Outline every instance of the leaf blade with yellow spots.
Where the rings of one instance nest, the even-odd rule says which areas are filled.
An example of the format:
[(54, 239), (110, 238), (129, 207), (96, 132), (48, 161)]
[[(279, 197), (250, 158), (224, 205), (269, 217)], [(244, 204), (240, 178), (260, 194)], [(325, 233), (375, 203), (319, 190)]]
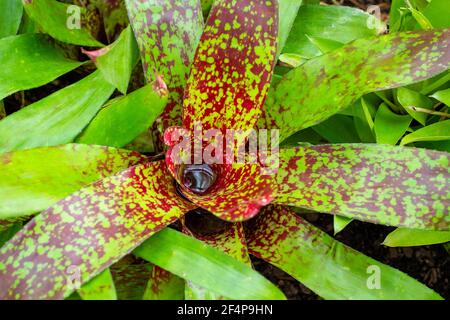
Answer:
[(172, 222), (193, 208), (177, 196), (175, 187), (163, 161), (156, 161), (132, 167), (116, 175), (100, 180), (62, 200), (30, 221), (23, 229), (0, 249), (0, 299), (61, 299), (70, 295), (74, 289), (74, 280), (84, 283), (129, 252), (151, 235)]
[(261, 119), (260, 127), (280, 129), (280, 141), (300, 130), (306, 128), (326, 119), (332, 115), (342, 110), (363, 95), (367, 93), (406, 85), (426, 79), (446, 70), (450, 67), (450, 29), (396, 33), (374, 38), (360, 39), (324, 55), (309, 61), (297, 68), (289, 72), (270, 90), (265, 107), (265, 119)]
[(270, 206), (265, 209), (263, 213), (254, 220), (251, 225), (253, 232), (249, 233), (248, 244), (250, 253), (265, 260), (288, 273), (325, 299), (342, 300), (356, 299), (363, 300), (375, 299), (382, 300), (432, 299), (441, 300), (440, 296), (432, 290), (404, 273), (389, 266), (379, 262), (335, 240), (324, 232), (309, 223), (287, 208), (280, 206)]
[(210, 13), (194, 59), (190, 76), (186, 87), (183, 108), (183, 127), (193, 129), (194, 123), (200, 121), (205, 130), (212, 128), (221, 130), (230, 129), (252, 129), (261, 112), (270, 83), (275, 60), (278, 28), (278, 5), (276, 1), (251, 0), (231, 1), (217, 0), (214, 4)]
[(386, 145), (344, 144), (336, 144), (280, 150), (280, 167), (277, 178), (278, 184), (278, 194), (274, 202), (357, 219), (374, 223), (420, 229), (450, 230), (449, 197), (450, 170), (448, 165), (450, 161), (450, 154), (443, 152)]

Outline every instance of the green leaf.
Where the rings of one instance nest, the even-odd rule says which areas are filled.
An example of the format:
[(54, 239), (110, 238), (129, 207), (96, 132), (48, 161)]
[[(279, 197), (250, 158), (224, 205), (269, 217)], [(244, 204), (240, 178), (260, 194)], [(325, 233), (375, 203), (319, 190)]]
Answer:
[(2, 154), (0, 156), (0, 220), (20, 216), (25, 216), (42, 211), (74, 192), (100, 179), (114, 174), (129, 167), (148, 161), (146, 157), (142, 156), (136, 152), (104, 147), (70, 144), (54, 147), (45, 147), (28, 150)]
[(345, 44), (344, 43), (337, 41), (334, 40), (317, 37), (306, 35), (306, 36), (311, 43), (318, 49), (319, 49), (321, 53), (327, 53), (343, 46)]
[(132, 0), (125, 0), (128, 14), (138, 45), (145, 76), (148, 82), (157, 80), (162, 89), (168, 90), (170, 95), (169, 100), (162, 115), (159, 128), (161, 132), (171, 126), (181, 125), (182, 112), (181, 108), (185, 85), (189, 75), (191, 63), (203, 29), (202, 9), (198, 0), (148, 0), (144, 2), (139, 2)]
[(39, 25), (41, 30), (57, 40), (71, 44), (98, 47), (103, 46), (103, 44), (94, 39), (82, 25), (82, 18), (84, 13), (84, 9), (78, 6), (73, 6), (52, 0), (23, 0), (25, 11), (32, 20)]
[(20, 0), (2, 0), (0, 3), (0, 38), (10, 36), (16, 34), (19, 28), (21, 22), (23, 10), (22, 1)]
[(79, 289), (77, 291), (83, 300), (117, 300), (117, 296), (115, 288), (113, 279), (109, 267), (86, 283)]
[[(253, 222), (248, 242), (250, 253), (265, 260), (288, 273), (312, 290), (324, 299), (371, 299), (390, 300), (415, 299), (443, 299), (438, 294), (404, 273), (389, 266), (381, 263), (339, 242), (298, 216), (292, 211), (280, 206), (266, 208)], [(327, 272), (319, 272), (323, 270)]]
[(420, 112), (414, 111), (413, 107), (427, 109), (432, 109), (434, 103), (431, 99), (420, 93), (406, 88), (397, 88), (397, 98), (399, 102), (410, 115), (416, 120), (423, 125), (425, 126), (428, 115), (427, 113)]
[(266, 117), (266, 124), (259, 127), (272, 128), (280, 128), (280, 141), (296, 132), (324, 120), (342, 110), (363, 95), (372, 92), (402, 86), (431, 77), (449, 68), (450, 64), (450, 58), (447, 54), (450, 40), (450, 29), (391, 34), (385, 36), (357, 40), (329, 53), (308, 61), (299, 67), (287, 73), (270, 91), (265, 105)]
[(8, 241), (23, 227), (23, 223), (21, 222), (14, 223), (6, 228), (3, 227), (0, 221), (0, 247), (1, 247)]
[(415, 229), (397, 228), (386, 237), (383, 244), (390, 247), (401, 247), (416, 246), (429, 245), (443, 243), (450, 241), (450, 231), (441, 231), (421, 230)]
[(56, 49), (50, 42), (47, 36), (36, 34), (26, 34), (24, 35), (14, 36), (0, 39), (0, 61), (2, 61), (2, 66), (0, 69), (0, 100), (9, 95), (15, 92), (29, 89), (41, 86), (74, 69), (83, 64), (80, 62), (66, 59), (61, 51)]
[(94, 51), (82, 51), (92, 59), (106, 80), (116, 87), (121, 93), (126, 94), (132, 72), (139, 58), (139, 51), (130, 26), (125, 29), (114, 43), (101, 49)]
[(374, 125), (372, 116), (372, 112), (375, 110), (375, 106), (371, 102), (367, 101), (364, 97), (354, 103), (352, 107), (353, 111), (353, 116), (354, 126), (361, 141), (363, 142), (370, 143), (375, 142), (374, 133), (373, 129)]
[(343, 230), (349, 223), (353, 221), (353, 219), (345, 217), (340, 216), (338, 215), (334, 215), (333, 218), (333, 223), (334, 235), (335, 235)]
[(411, 144), (410, 143), (421, 141), (433, 141), (450, 140), (450, 120), (446, 120), (444, 121), (440, 121), (419, 129), (407, 135), (401, 140), (401, 145)]
[(448, 0), (432, 0), (426, 7), (423, 12), (424, 16), (428, 19), (434, 28), (445, 28), (450, 27), (450, 13)]
[(432, 97), (438, 100), (448, 106), (450, 106), (450, 88), (448, 89), (442, 90), (434, 93), (431, 97)]
[(322, 145), (280, 150), (280, 166), (277, 174), (278, 192), (274, 202), (374, 223), (420, 229), (450, 230), (450, 216), (448, 210), (448, 205), (450, 178), (450, 153), (395, 146), (372, 144), (334, 144), (332, 145)]
[(141, 259), (138, 259), (131, 254), (128, 254), (117, 262), (110, 266), (110, 268), (113, 278), (117, 294), (118, 300), (142, 300), (150, 276), (152, 272), (153, 266), (152, 264), (143, 262)]
[(153, 89), (152, 85), (147, 85), (129, 94), (113, 100), (100, 111), (82, 133), (76, 140), (78, 143), (102, 145), (116, 147), (122, 147), (131, 142), (143, 132), (149, 128), (164, 108), (167, 102), (167, 96), (161, 96)]
[(190, 75), (186, 86), (183, 104), (183, 127), (189, 130), (193, 129), (196, 122), (201, 121), (203, 130), (207, 130), (212, 128), (220, 130), (225, 133), (225, 129), (246, 130), (254, 127), (266, 98), (270, 83), (276, 58), (278, 25), (278, 7), (276, 1), (264, 1), (242, 0), (235, 2), (216, 0), (212, 8), (193, 61)]
[(71, 142), (76, 137), (95, 115), (104, 103), (114, 91), (114, 87), (104, 79), (99, 70), (95, 72), (74, 84), (70, 85), (8, 116), (0, 121), (0, 153), (16, 150), (28, 149), (40, 146), (51, 146)]
[(143, 300), (184, 300), (185, 281), (181, 278), (155, 265), (153, 268), (143, 296)]
[(413, 118), (409, 115), (399, 115), (390, 110), (387, 104), (383, 103), (378, 110), (375, 118), (374, 127), (376, 138), (377, 143), (382, 144), (388, 144), (395, 145), (398, 141), (405, 133), (409, 127), (409, 126)]
[(319, 124), (312, 127), (312, 129), (320, 135), (329, 142), (334, 143), (343, 143), (360, 142), (360, 140), (353, 124), (353, 120), (348, 116), (342, 115), (337, 114), (324, 121)]
[(173, 179), (168, 171), (164, 161), (155, 161), (132, 167), (113, 176), (100, 180), (62, 200), (34, 218), (17, 234), (0, 249), (0, 299), (62, 299), (69, 296), (74, 291), (76, 283), (83, 284), (128, 253), (151, 235), (173, 222), (194, 207), (177, 196)]
[[(198, 235), (189, 230), (185, 233), (195, 236), (196, 239), (200, 240), (204, 243), (225, 253), (237, 260), (251, 266), (251, 262), (248, 254), (247, 247), (243, 225), (242, 223), (234, 223), (229, 225), (224, 231), (215, 233), (210, 235)], [(190, 281), (186, 281), (186, 286), (185, 295), (187, 300), (226, 300), (227, 298), (214, 291), (208, 290)]]
[(234, 299), (285, 299), (283, 293), (276, 287), (266, 279), (250, 267), (243, 263), (218, 250), (204, 244), (200, 241), (182, 234), (183, 233), (167, 228), (162, 230), (134, 250), (134, 254), (159, 266), (183, 278), (191, 281), (209, 290), (214, 291), (224, 296)]
[[(368, 26), (368, 20), (372, 16), (361, 10), (355, 8), (344, 6), (304, 5), (303, 5), (298, 12), (297, 16), (282, 53), (295, 53), (310, 58), (321, 55), (321, 51), (309, 40), (307, 36), (340, 42), (341, 43), (347, 43), (356, 39), (369, 37), (379, 33), (382, 29), (370, 29)], [(280, 16), (282, 22), (284, 17)]]
[(279, 21), (278, 29), (278, 39), (277, 56), (279, 56), (283, 49), (293, 25), (300, 7), (302, 4), (302, 0), (294, 0), (296, 1), (288, 0), (278, 0), (279, 13), (279, 17), (282, 17)]

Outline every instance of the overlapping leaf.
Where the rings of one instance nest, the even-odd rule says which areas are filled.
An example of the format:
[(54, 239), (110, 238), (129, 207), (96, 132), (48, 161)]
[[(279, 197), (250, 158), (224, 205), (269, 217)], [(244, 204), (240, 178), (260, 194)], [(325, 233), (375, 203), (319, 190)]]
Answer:
[(289, 72), (271, 89), (266, 103), (265, 122), (264, 128), (280, 128), (280, 139), (282, 140), (295, 132), (324, 120), (347, 106), (361, 96), (369, 92), (402, 86), (428, 78), (448, 69), (450, 65), (450, 29), (397, 33), (375, 38), (359, 39), (334, 51), (314, 59)]
[(79, 143), (94, 144), (117, 147), (122, 147), (129, 143), (150, 127), (151, 125), (163, 110), (167, 102), (167, 96), (162, 96), (154, 90), (151, 84), (145, 86), (127, 95), (113, 100), (98, 113), (76, 140)]
[[(222, 232), (218, 232), (206, 235), (192, 234), (195, 238), (200, 240), (210, 246), (217, 249), (250, 266), (251, 264), (249, 257), (242, 223), (233, 223), (228, 225), (228, 228)], [(226, 298), (213, 291), (207, 290), (196, 284), (188, 281), (186, 283), (186, 299), (191, 300), (222, 300)], [(189, 229), (187, 232), (192, 233)]]
[(100, 273), (85, 284), (79, 289), (77, 291), (83, 300), (117, 300), (117, 295), (115, 289), (114, 282), (110, 270), (107, 268)]
[(80, 283), (84, 283), (126, 254), (155, 232), (174, 221), (187, 211), (193, 209), (191, 205), (178, 198), (172, 180), (165, 167), (164, 161), (146, 163), (130, 168), (116, 175), (104, 179), (67, 197), (37, 216), (0, 249), (0, 299), (61, 299), (68, 296), (73, 290), (72, 281), (74, 270), (79, 276)]
[(309, 147), (299, 147), (295, 149), (283, 149), (280, 153), (280, 168), (278, 174), (278, 194), (275, 202), (314, 210), (381, 224), (421, 229), (450, 230), (450, 197), (449, 193), (450, 173), (449, 165), (450, 154), (429, 150), (382, 145), (344, 144), (342, 145), (324, 145)]
[(179, 277), (157, 266), (154, 266), (150, 275), (149, 276), (149, 280), (145, 291), (143, 297), (144, 300), (184, 300), (185, 281)]
[(449, 242), (450, 240), (450, 231), (442, 231), (422, 230), (416, 229), (399, 228), (388, 234), (383, 243), (383, 245), (391, 247), (416, 246), (427, 245)]
[(81, 7), (73, 6), (69, 9), (69, 5), (53, 0), (23, 0), (24, 7), (27, 14), (34, 22), (40, 26), (41, 30), (56, 39), (64, 42), (72, 44), (98, 47), (103, 45), (98, 41), (92, 37), (88, 30), (82, 27), (81, 22), (82, 13), (84, 13)]
[(327, 299), (442, 299), (438, 294), (402, 272), (372, 259), (335, 240), (289, 210), (280, 206), (273, 206), (268, 208), (253, 222), (248, 242), (250, 253), (267, 261), (285, 271), (322, 297)]
[(146, 241), (133, 252), (137, 255), (185, 279), (187, 279), (209, 290), (216, 292), (221, 295), (235, 299), (284, 299), (283, 293), (271, 283), (250, 267), (243, 263), (218, 250), (204, 244), (200, 241), (169, 228), (165, 228)]
[[(78, 67), (83, 63), (71, 60), (64, 57), (63, 53), (55, 48), (50, 42), (47, 36), (39, 34), (25, 34), (22, 35), (0, 39), (0, 61), (2, 61), (2, 68), (0, 68), (0, 100), (17, 91), (29, 89), (41, 86)], [(20, 72), (17, 71), (20, 65)]]
[(272, 176), (264, 174), (263, 168), (255, 164), (232, 164), (230, 165), (222, 165), (222, 170), (219, 171), (218, 177), (212, 188), (205, 195), (199, 195), (194, 193), (182, 185), (183, 194), (190, 200), (197, 205), (211, 212), (222, 219), (235, 222), (247, 220), (257, 214), (261, 208), (271, 202), (275, 195), (276, 191), (276, 183)]
[(206, 26), (200, 41), (187, 85), (183, 105), (183, 127), (191, 130), (197, 121), (201, 122), (204, 130), (212, 128), (221, 130), (230, 129), (252, 129), (260, 113), (266, 97), (270, 82), (275, 59), (278, 28), (278, 7), (276, 1), (245, 0), (233, 2), (217, 0), (211, 10)]
[(356, 39), (370, 37), (382, 32), (384, 28), (383, 24), (376, 20), (376, 18), (359, 9), (346, 6), (303, 5), (299, 11), (292, 28), (283, 51), (285, 53), (292, 53), (297, 54), (303, 57), (311, 58), (315, 56), (322, 55), (320, 51), (307, 37), (319, 38), (336, 41), (342, 44), (347, 43)]
[(1, 38), (16, 34), (19, 28), (22, 17), (23, 9), (22, 5), (21, 0), (10, 0), (6, 1), (0, 1), (0, 38)]
[(404, 145), (420, 141), (433, 141), (450, 140), (450, 120), (446, 120), (431, 124), (425, 127), (419, 129), (407, 135), (401, 140), (401, 144)]
[(127, 168), (145, 162), (147, 158), (135, 152), (105, 147), (71, 144), (61, 146), (37, 148), (29, 150), (7, 153), (0, 155), (0, 220), (7, 218), (30, 215), (46, 209), (58, 201), (85, 186), (89, 185), (97, 180), (114, 174)]
[(203, 28), (203, 22), (200, 4), (199, 0), (173, 0), (169, 1), (161, 0), (153, 0), (141, 2), (126, 0), (128, 14), (139, 48), (145, 76), (149, 82), (157, 80), (161, 83), (161, 87), (169, 90), (170, 98), (161, 119), (162, 131), (169, 126), (180, 124), (181, 112), (181, 105), (184, 87), (189, 74), (189, 68)]
[(138, 61), (139, 55), (138, 49), (133, 34), (131, 27), (128, 27), (113, 44), (95, 51), (82, 51), (86, 54), (94, 61), (97, 67), (101, 72), (105, 79), (117, 88), (121, 93), (126, 94), (133, 69)]
[(22, 150), (42, 146), (52, 146), (71, 142), (76, 137), (95, 115), (106, 100), (110, 97), (114, 90), (113, 86), (105, 80), (99, 70), (83, 79), (52, 94), (8, 116), (0, 122), (0, 153), (16, 150)]

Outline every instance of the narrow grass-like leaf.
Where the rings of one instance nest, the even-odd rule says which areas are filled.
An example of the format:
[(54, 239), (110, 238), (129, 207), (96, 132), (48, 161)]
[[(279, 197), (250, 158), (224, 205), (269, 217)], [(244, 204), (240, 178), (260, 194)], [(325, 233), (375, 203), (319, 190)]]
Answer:
[(405, 136), (401, 141), (401, 145), (404, 145), (420, 141), (433, 141), (450, 140), (450, 120), (446, 120), (431, 124), (425, 127), (419, 129)]
[(324, 120), (345, 108), (358, 98), (367, 93), (401, 86), (429, 78), (449, 68), (450, 64), (450, 29), (397, 33), (379, 37), (357, 40), (330, 53), (311, 60), (289, 72), (270, 90), (265, 109), (266, 123), (265, 128), (280, 128), (280, 141), (296, 132)]
[(449, 199), (450, 169), (449, 165), (450, 157), (449, 153), (428, 150), (394, 146), (370, 144), (343, 144), (341, 145), (323, 145), (280, 150), (280, 168), (278, 172), (278, 195), (275, 202), (338, 215), (374, 223), (420, 229), (450, 230)]
[(135, 152), (111, 148), (83, 145), (69, 144), (61, 146), (36, 148), (29, 150), (19, 151), (0, 155), (0, 219), (29, 215), (44, 210), (70, 194), (100, 179), (114, 174), (127, 168), (145, 162), (147, 158)]
[(275, 60), (278, 28), (278, 6), (276, 1), (244, 0), (233, 2), (222, 0), (216, 0), (211, 10), (207, 23), (196, 52), (186, 89), (183, 105), (183, 126), (191, 131), (196, 121), (201, 121), (204, 130), (212, 128), (221, 130), (230, 129), (249, 129), (253, 128), (266, 98), (266, 94), (269, 87)]
[(97, 47), (103, 46), (103, 44), (93, 38), (85, 28), (81, 24), (81, 18), (84, 12), (83, 8), (77, 6), (73, 6), (52, 0), (23, 0), (24, 7), (27, 14), (34, 22), (40, 26), (41, 30), (56, 39), (60, 41), (72, 44)]
[(99, 112), (78, 138), (75, 140), (79, 143), (94, 144), (116, 147), (122, 147), (129, 143), (150, 127), (157, 117), (163, 110), (167, 102), (167, 96), (161, 96), (153, 89), (152, 85), (149, 84), (127, 95), (113, 100)]
[(122, 33), (118, 39), (113, 44), (95, 51), (84, 51), (95, 63), (97, 67), (101, 72), (106, 80), (116, 87), (121, 93), (126, 94), (133, 69), (138, 61), (139, 57), (139, 52), (131, 27), (127, 27)]
[(200, 1), (196, 0), (150, 0), (143, 2), (131, 0), (126, 0), (128, 14), (140, 51), (141, 59), (144, 70), (144, 74), (148, 82), (158, 80), (162, 87), (168, 89), (170, 94), (169, 101), (161, 117), (162, 132), (167, 127), (181, 124), (181, 107), (185, 84), (188, 78), (191, 62), (203, 29), (203, 22)]
[(443, 243), (450, 241), (450, 231), (440, 231), (422, 230), (414, 229), (398, 228), (387, 235), (383, 243), (385, 245), (391, 247), (399, 247), (416, 246), (429, 245)]
[(86, 283), (79, 289), (77, 291), (83, 300), (117, 300), (117, 295), (115, 289), (114, 283), (109, 267)]
[(135, 166), (113, 176), (100, 180), (62, 200), (30, 221), (25, 227), (0, 249), (0, 299), (61, 299), (70, 295), (74, 288), (72, 279), (75, 271), (81, 284), (86, 282), (133, 249), (152, 234), (173, 222), (187, 211), (192, 210), (193, 206), (178, 197), (171, 177), (163, 161), (158, 161)]
[(48, 37), (40, 34), (27, 34), (0, 39), (0, 61), (2, 61), (2, 66), (0, 69), (0, 100), (13, 93), (21, 90), (25, 90), (41, 86), (78, 67), (83, 63), (71, 60), (64, 57), (63, 53), (50, 44)]
[(405, 133), (409, 127), (409, 126), (413, 118), (409, 115), (399, 115), (390, 110), (388, 106), (383, 103), (379, 108), (376, 114), (374, 125), (374, 129), (377, 143), (382, 144), (388, 144), (395, 145), (398, 141)]
[(4, 0), (0, 2), (0, 38), (10, 36), (16, 34), (19, 28), (21, 22), (23, 10), (22, 1), (20, 0)]
[(52, 146), (70, 142), (76, 137), (95, 115), (106, 100), (110, 97), (114, 90), (113, 86), (105, 80), (99, 71), (95, 71), (94, 73), (77, 82), (58, 91), (8, 116), (0, 121), (0, 153), (16, 150), (30, 149), (35, 147), (44, 146)]
[(197, 240), (172, 229), (166, 228), (157, 233), (134, 250), (134, 254), (155, 264), (183, 278), (191, 281), (205, 288), (216, 292), (224, 296), (234, 299), (284, 299), (283, 293), (265, 278), (245, 264), (236, 260), (228, 255)]
[(324, 232), (313, 226), (290, 210), (279, 206), (266, 208), (264, 213), (257, 217), (252, 226), (248, 242), (250, 253), (265, 260), (288, 273), (323, 298), (328, 299), (391, 299), (395, 300), (410, 299), (442, 299), (437, 293), (400, 271), (379, 262), (335, 240)]

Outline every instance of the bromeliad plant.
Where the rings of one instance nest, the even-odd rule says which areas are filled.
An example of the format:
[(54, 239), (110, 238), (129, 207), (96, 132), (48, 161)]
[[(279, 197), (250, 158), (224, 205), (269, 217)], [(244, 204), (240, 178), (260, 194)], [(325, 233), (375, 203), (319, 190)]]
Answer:
[[(116, 298), (113, 279), (118, 290), (134, 290), (138, 279), (146, 279), (147, 291), (138, 293), (148, 299), (198, 298), (283, 299), (281, 291), (251, 268), (250, 254), (265, 260), (290, 274), (325, 299), (440, 299), (439, 295), (409, 276), (346, 246), (304, 220), (292, 207), (301, 208), (369, 222), (419, 230), (399, 229), (409, 232), (426, 232), (444, 240), (449, 231), (449, 153), (439, 151), (382, 144), (304, 144), (280, 149), (277, 175), (264, 175), (259, 164), (192, 165), (187, 167), (174, 165), (173, 127), (193, 130), (195, 122), (201, 122), (204, 129), (280, 129), (281, 140), (292, 141), (293, 134), (346, 111), (354, 101), (363, 101), (358, 110), (371, 114), (362, 95), (417, 83), (430, 78), (441, 87), (450, 63), (450, 29), (419, 30), (367, 37), (373, 30), (341, 43), (309, 35), (309, 41), (326, 54), (306, 56), (281, 49), (298, 46), (305, 41), (289, 31), (324, 9), (317, 4), (300, 8), (301, 1), (215, 0), (204, 27), (202, 12), (208, 12), (212, 1), (149, 0), (125, 1), (129, 24), (121, 1), (90, 1), (81, 11), (82, 29), (66, 27), (68, 5), (48, 0), (23, 0), (25, 16), (22, 20), (21, 2), (12, 2), (18, 15), (9, 17), (11, 36), (0, 39), (0, 59), (6, 63), (0, 72), (0, 98), (47, 83), (75, 68), (93, 68), (89, 63), (67, 59), (67, 54), (78, 54), (76, 45), (101, 49), (83, 49), (98, 69), (81, 80), (5, 117), (0, 123), (0, 223), (4, 245), (0, 249), (0, 298), (5, 299), (63, 299), (76, 292), (83, 298)], [(164, 159), (118, 148), (136, 148), (136, 138), (150, 127), (154, 137), (164, 135), (169, 145)], [(128, 94), (129, 81), (140, 54), (147, 85)], [(107, 41), (117, 39), (106, 47), (91, 36), (100, 34), (93, 12), (101, 12)], [(128, 266), (129, 253), (155, 264), (150, 268), (137, 264), (139, 271)], [(370, 286), (367, 270), (374, 267), (382, 271), (379, 286)], [(123, 93), (105, 104), (116, 88)], [(389, 103), (389, 90), (379, 94)], [(277, 61), (286, 67), (276, 67), (273, 80), (274, 67)], [(396, 108), (382, 108), (388, 115)], [(14, 35), (23, 19), (20, 35)], [(179, 220), (179, 227), (166, 228)], [(155, 150), (161, 147), (160, 140), (155, 141)], [(406, 132), (411, 120), (395, 142)], [(36, 215), (22, 227), (30, 215)]]

